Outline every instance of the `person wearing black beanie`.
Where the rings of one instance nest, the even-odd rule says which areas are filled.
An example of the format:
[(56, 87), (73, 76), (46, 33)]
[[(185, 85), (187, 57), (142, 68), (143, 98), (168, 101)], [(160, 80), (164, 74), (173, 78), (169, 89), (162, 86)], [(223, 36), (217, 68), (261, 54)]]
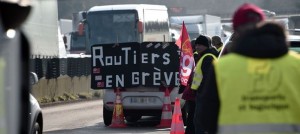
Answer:
[[(200, 35), (195, 41), (195, 50), (194, 55), (195, 63), (197, 64), (196, 69), (197, 71), (197, 68), (203, 72), (203, 79), (205, 79), (206, 74), (207, 70), (211, 65), (214, 58), (210, 55), (206, 54), (211, 54), (217, 56), (217, 51), (211, 47), (211, 41), (210, 37), (202, 35)], [(199, 129), (200, 131), (199, 127), (195, 127), (193, 126), (198, 126), (198, 124), (193, 122), (199, 118), (195, 119), (194, 115), (197, 115), (196, 105), (199, 103), (196, 99), (197, 99), (196, 94), (201, 94), (197, 92), (202, 90), (200, 89), (197, 91), (192, 90), (191, 87), (194, 78), (198, 76), (194, 76), (194, 71), (190, 76), (187, 87), (181, 85), (180, 87), (180, 91), (184, 90), (183, 91), (182, 99), (186, 100), (187, 111), (188, 113), (187, 121), (186, 125), (185, 134), (194, 134), (198, 132), (194, 132)], [(198, 87), (201, 88), (201, 85)]]
[(217, 51), (216, 51), (212, 49), (209, 48), (213, 48), (211, 46), (211, 41), (210, 37), (202, 35), (199, 35), (199, 38), (198, 36), (195, 42), (195, 49), (197, 53), (203, 55), (202, 53), (206, 50), (209, 49), (209, 51), (213, 54), (217, 55)]
[(199, 44), (203, 45), (207, 47), (210, 47), (210, 40), (209, 42), (210, 38), (209, 37), (202, 35), (201, 35), (198, 37), (197, 38), (195, 42), (195, 44)]

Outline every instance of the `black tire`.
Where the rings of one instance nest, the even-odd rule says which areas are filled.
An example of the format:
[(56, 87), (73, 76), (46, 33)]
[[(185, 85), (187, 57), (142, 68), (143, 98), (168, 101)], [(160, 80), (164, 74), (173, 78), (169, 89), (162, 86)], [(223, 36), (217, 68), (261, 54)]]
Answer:
[(36, 121), (34, 125), (33, 132), (31, 133), (36, 134), (42, 134), (42, 130), (39, 123), (37, 122)]
[(136, 115), (130, 115), (132, 116), (127, 116), (125, 117), (126, 121), (131, 122), (136, 122), (140, 119), (141, 119), (142, 116)]
[(105, 126), (109, 126), (111, 124), (113, 113), (113, 111), (110, 111), (103, 106), (103, 118)]

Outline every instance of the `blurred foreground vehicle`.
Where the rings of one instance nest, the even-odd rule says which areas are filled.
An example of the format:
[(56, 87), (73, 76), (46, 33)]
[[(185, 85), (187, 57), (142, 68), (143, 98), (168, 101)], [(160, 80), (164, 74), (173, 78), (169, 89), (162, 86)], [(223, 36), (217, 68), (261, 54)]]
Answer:
[(28, 41), (25, 36), (20, 29), (21, 26), (29, 14), (31, 9), (30, 2), (27, 0), (18, 1), (12, 0), (2, 0), (0, 3), (0, 66), (0, 134), (27, 134), (29, 131), (29, 114), (30, 110), (29, 93), (29, 54), (30, 54)]

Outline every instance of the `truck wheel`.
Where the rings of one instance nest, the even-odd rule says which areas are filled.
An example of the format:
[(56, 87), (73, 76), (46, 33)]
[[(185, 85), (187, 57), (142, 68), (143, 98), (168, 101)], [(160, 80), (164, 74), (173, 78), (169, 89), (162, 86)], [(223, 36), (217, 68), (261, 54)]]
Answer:
[(136, 115), (134, 116), (127, 116), (125, 117), (126, 121), (131, 122), (136, 122), (140, 119), (141, 119), (142, 116)]
[(105, 126), (109, 126), (111, 124), (113, 113), (113, 111), (110, 111), (103, 106), (103, 117)]

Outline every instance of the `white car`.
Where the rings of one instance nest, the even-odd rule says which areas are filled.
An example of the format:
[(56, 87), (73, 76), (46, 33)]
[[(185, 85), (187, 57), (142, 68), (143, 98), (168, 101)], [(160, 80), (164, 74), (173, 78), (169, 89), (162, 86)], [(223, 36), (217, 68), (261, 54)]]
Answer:
[(288, 39), (290, 43), (290, 50), (296, 51), (296, 52), (300, 53), (300, 35), (290, 35), (289, 34)]
[[(300, 35), (289, 35), (288, 34), (287, 39), (290, 44), (290, 45), (289, 49), (297, 52), (300, 53)], [(224, 46), (221, 51), (218, 58), (219, 58), (225, 54), (226, 52), (225, 53), (226, 46), (230, 40), (230, 38), (229, 38), (225, 41)]]
[[(40, 107), (38, 102), (33, 95), (29, 94), (30, 96), (30, 103), (31, 107), (30, 118), (30, 123), (29, 134), (42, 134), (43, 132), (43, 118), (42, 111)], [(30, 77), (31, 83), (32, 85), (36, 83), (37, 83), (38, 79), (36, 74), (31, 72)]]

